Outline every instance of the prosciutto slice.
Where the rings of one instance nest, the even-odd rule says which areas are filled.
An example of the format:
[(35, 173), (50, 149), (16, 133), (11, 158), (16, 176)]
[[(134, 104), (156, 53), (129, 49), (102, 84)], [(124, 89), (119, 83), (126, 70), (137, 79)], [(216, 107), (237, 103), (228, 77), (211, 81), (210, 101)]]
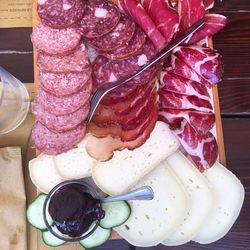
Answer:
[(212, 110), (212, 106), (210, 102), (209, 101), (200, 99), (195, 96), (187, 96), (170, 92), (160, 91), (159, 95), (160, 99), (160, 103), (159, 106), (160, 108), (177, 109), (189, 109), (204, 112), (211, 112)]
[(167, 123), (172, 127), (176, 127), (181, 124), (177, 124), (184, 119), (194, 128), (196, 132), (200, 134), (204, 134), (208, 133), (213, 126), (215, 122), (215, 117), (213, 113), (206, 113), (198, 111), (186, 110), (163, 109), (162, 109), (159, 112), (159, 120), (160, 120)]
[(172, 39), (174, 35), (178, 30), (179, 22), (179, 16), (177, 12), (171, 7), (170, 6), (168, 1), (162, 0), (142, 0), (141, 3), (144, 8), (150, 16), (156, 25), (157, 28), (165, 38), (166, 42), (170, 42)]
[(166, 43), (166, 39), (164, 37), (157, 28), (151, 18), (147, 13), (140, 3), (139, 3), (135, 0), (119, 0), (119, 4), (122, 9), (133, 18), (136, 22), (144, 31), (152, 42), (156, 48), (160, 50), (164, 45)]
[(194, 81), (186, 79), (178, 75), (173, 74), (166, 71), (162, 71), (161, 73), (160, 82), (161, 83), (160, 87), (162, 91), (167, 91), (190, 96), (195, 96), (201, 99), (205, 100), (210, 101), (210, 97), (207, 89), (206, 86), (200, 84)]
[(179, 46), (173, 51), (174, 55), (191, 68), (200, 76), (211, 84), (216, 85), (221, 80), (223, 72), (223, 65), (221, 57), (219, 53), (212, 49), (198, 46), (193, 46), (185, 47)]
[(185, 42), (185, 44), (194, 44), (207, 37), (215, 35), (215, 34), (221, 30), (227, 25), (228, 21), (228, 20), (225, 16), (217, 14), (206, 14), (205, 17), (205, 22), (203, 26), (197, 31), (190, 36)]
[(179, 140), (182, 146), (192, 159), (200, 171), (202, 172), (207, 169), (213, 166), (216, 160), (217, 160), (218, 150), (217, 143), (215, 138), (212, 133), (209, 132), (205, 134), (201, 134), (197, 133), (193, 127), (185, 120), (183, 120), (183, 121), (180, 128), (176, 130), (173, 130), (173, 132)]
[(203, 3), (206, 10), (208, 10), (214, 7), (214, 0), (203, 0)]

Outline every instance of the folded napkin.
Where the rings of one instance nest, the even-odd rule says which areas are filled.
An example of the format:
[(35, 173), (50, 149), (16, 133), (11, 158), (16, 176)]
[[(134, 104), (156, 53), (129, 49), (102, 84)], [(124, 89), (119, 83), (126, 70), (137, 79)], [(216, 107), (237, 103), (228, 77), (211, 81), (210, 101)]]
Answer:
[(0, 148), (0, 250), (27, 250), (26, 220), (25, 215), (26, 201), (24, 181), (22, 167), (21, 149), (18, 147), (8, 147), (4, 148)]

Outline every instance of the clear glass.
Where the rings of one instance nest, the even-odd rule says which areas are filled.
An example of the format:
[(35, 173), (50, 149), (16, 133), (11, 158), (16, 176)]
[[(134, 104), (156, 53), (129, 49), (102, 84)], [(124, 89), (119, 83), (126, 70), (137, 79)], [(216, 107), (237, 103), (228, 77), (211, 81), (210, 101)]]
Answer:
[(25, 119), (28, 113), (30, 104), (29, 95), (27, 90), (24, 84), (0, 66), (0, 134), (5, 134), (17, 128)]

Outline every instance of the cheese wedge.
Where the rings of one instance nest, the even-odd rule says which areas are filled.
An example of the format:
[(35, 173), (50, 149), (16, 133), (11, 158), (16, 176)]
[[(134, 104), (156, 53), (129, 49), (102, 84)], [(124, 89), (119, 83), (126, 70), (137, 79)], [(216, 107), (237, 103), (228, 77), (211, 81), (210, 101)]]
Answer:
[(115, 195), (123, 193), (129, 190), (137, 184), (141, 179), (158, 165), (168, 156), (175, 152), (179, 146), (179, 143), (166, 124), (162, 122), (157, 122), (155, 127), (151, 134), (149, 139), (139, 148), (132, 150), (125, 149), (121, 151), (116, 151), (111, 159), (105, 162), (101, 162), (92, 168), (92, 176), (97, 186), (106, 193), (110, 195)]
[(51, 189), (61, 182), (64, 181), (62, 177), (57, 173), (54, 163), (53, 158), (53, 156), (48, 155), (44, 154), (40, 154), (37, 158), (35, 158), (29, 162), (29, 171), (31, 179), (33, 183), (40, 191), (44, 193), (48, 193)]
[(237, 177), (231, 172), (219, 163), (217, 162), (214, 166), (204, 172), (204, 175), (210, 183), (213, 188), (214, 201), (212, 210), (209, 215), (206, 221), (204, 221), (202, 226), (193, 240), (199, 243), (204, 244), (208, 244), (216, 241), (220, 239), (226, 235), (233, 225), (239, 215), (244, 199), (245, 192), (243, 186)]
[(185, 217), (189, 208), (187, 193), (181, 183), (170, 168), (166, 163), (163, 163), (158, 166), (138, 183), (136, 187), (140, 187), (144, 185), (150, 185), (154, 192), (154, 199), (149, 201), (129, 201), (131, 208), (131, 214), (128, 220), (121, 226), (114, 228), (116, 232), (132, 245), (142, 247), (147, 247), (154, 246), (162, 242), (167, 236), (172, 234), (175, 229)]
[(186, 216), (179, 226), (176, 229), (173, 234), (170, 235), (161, 243), (168, 246), (175, 246), (179, 245), (184, 244), (192, 240), (195, 235), (196, 235), (206, 219), (207, 219), (210, 212), (212, 208), (213, 200), (212, 191), (207, 180), (191, 162), (180, 152), (177, 152), (168, 157), (166, 161), (171, 169), (177, 175), (184, 186), (188, 194), (190, 202), (190, 208)]
[(58, 172), (63, 178), (68, 179), (79, 179), (85, 177), (91, 176), (91, 171), (92, 167), (96, 165), (97, 161), (91, 157), (89, 155), (86, 151), (85, 147), (90, 137), (90, 135), (86, 135), (84, 139), (74, 148), (64, 153), (54, 156), (54, 158), (55, 166)]

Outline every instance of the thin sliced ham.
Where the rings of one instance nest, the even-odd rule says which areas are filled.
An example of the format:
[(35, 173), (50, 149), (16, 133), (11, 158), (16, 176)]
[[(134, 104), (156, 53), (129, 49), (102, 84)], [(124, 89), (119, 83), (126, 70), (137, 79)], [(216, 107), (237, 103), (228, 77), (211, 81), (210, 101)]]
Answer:
[(160, 50), (164, 45), (166, 43), (166, 39), (164, 37), (157, 28), (151, 18), (147, 13), (140, 3), (139, 3), (135, 0), (119, 0), (119, 4), (122, 9), (133, 18), (136, 22), (144, 31), (152, 42), (156, 48)]
[(162, 0), (142, 0), (141, 3), (144, 8), (150, 16), (156, 25), (157, 28), (165, 38), (167, 43), (171, 41), (174, 35), (178, 30), (179, 24), (179, 16), (177, 12), (171, 7), (170, 6), (168, 1)]
[(201, 99), (205, 100), (210, 101), (210, 97), (207, 88), (203, 85), (191, 80), (186, 79), (178, 75), (172, 74), (166, 71), (162, 71), (161, 74), (160, 79), (160, 83), (161, 83), (160, 87), (162, 91), (167, 91), (190, 96), (195, 96)]
[(215, 162), (217, 159), (218, 153), (218, 149), (216, 140), (212, 133), (208, 132), (207, 134), (201, 134), (197, 133), (193, 127), (185, 120), (183, 120), (183, 121), (180, 128), (176, 130), (173, 130), (174, 133), (179, 140), (182, 146), (192, 159), (196, 165), (198, 169), (202, 172), (207, 169), (213, 166)]
[(216, 85), (222, 79), (223, 69), (224, 69), (222, 59), (220, 54), (216, 51), (209, 48), (202, 47), (198, 46), (191, 46), (185, 47), (179, 46), (173, 51), (174, 55), (191, 68), (200, 76), (211, 84)]
[(214, 7), (214, 0), (203, 0), (203, 3), (206, 10), (208, 10)]
[(185, 44), (194, 44), (198, 42), (207, 37), (212, 36), (219, 32), (221, 30), (227, 25), (228, 21), (228, 20), (225, 16), (218, 14), (206, 14), (205, 17), (205, 22), (203, 26), (198, 30), (191, 35), (185, 42)]
[(165, 109), (161, 109), (159, 112), (159, 117), (158, 119), (169, 124), (171, 126), (172, 124), (172, 127), (176, 127), (181, 120), (182, 122), (182, 118), (189, 122), (190, 125), (195, 129), (197, 133), (204, 134), (208, 133), (213, 126), (215, 122), (215, 117), (213, 113), (202, 112), (198, 111), (186, 110)]

